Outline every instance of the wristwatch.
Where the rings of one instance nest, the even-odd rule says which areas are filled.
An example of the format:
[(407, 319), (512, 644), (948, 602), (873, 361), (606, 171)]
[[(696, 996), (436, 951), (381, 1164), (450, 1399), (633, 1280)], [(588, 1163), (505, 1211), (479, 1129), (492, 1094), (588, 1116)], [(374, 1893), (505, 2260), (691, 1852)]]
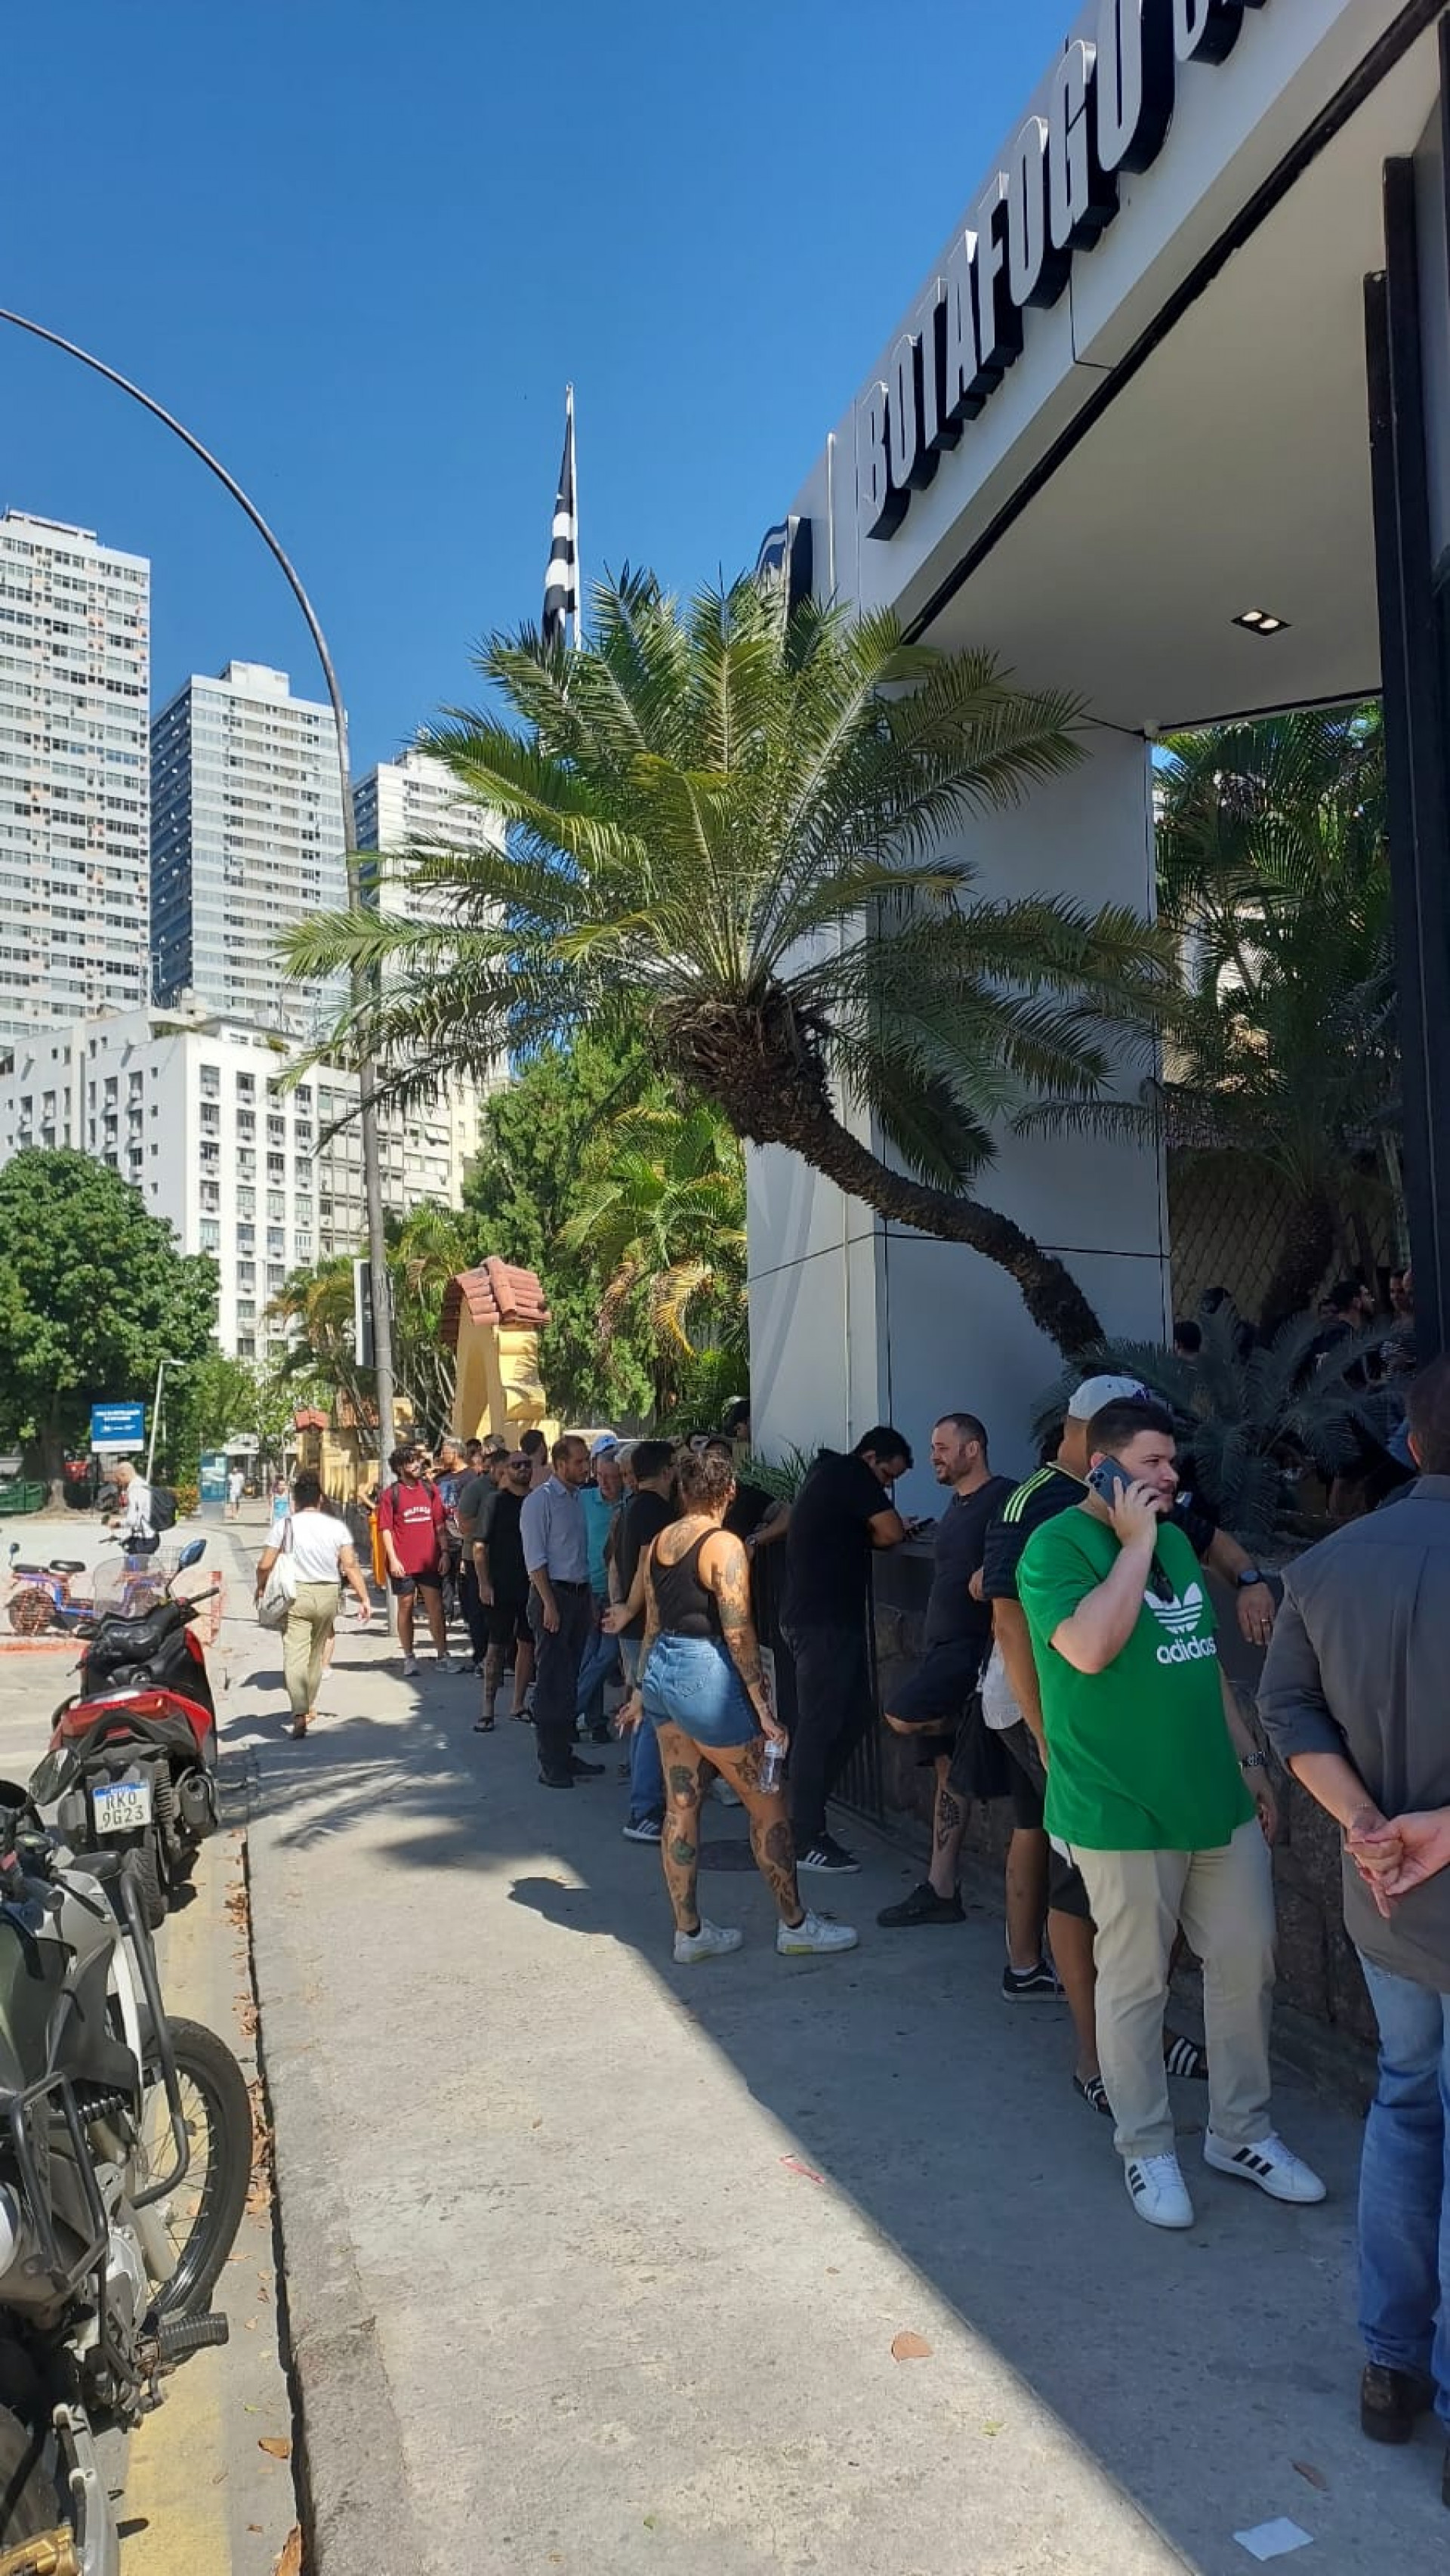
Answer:
[(1249, 1567), (1240, 1571), (1235, 1578), (1236, 1587), (1240, 1590), (1266, 1584), (1269, 1578), (1257, 1567)]

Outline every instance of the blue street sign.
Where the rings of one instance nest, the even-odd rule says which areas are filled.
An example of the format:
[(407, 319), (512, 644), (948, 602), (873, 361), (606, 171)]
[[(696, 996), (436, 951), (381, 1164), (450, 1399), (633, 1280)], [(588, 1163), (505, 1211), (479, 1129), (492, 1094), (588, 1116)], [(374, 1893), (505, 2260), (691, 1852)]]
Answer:
[(144, 1447), (144, 1405), (140, 1403), (92, 1404), (90, 1416), (90, 1439), (93, 1450), (121, 1450)]

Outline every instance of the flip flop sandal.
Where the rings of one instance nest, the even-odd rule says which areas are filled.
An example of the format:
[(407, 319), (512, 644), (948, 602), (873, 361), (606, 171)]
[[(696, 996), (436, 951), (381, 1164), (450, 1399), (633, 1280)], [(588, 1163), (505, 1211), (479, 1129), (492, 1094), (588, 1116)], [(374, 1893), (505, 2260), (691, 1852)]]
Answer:
[(1206, 2081), (1210, 2072), (1206, 2050), (1189, 2036), (1165, 2033), (1164, 2046), (1164, 2064), (1169, 2076)]
[(1113, 2116), (1103, 2081), (1099, 2075), (1085, 2080), (1074, 2074), (1072, 2080), (1075, 2091), (1094, 2111), (1109, 2118)]

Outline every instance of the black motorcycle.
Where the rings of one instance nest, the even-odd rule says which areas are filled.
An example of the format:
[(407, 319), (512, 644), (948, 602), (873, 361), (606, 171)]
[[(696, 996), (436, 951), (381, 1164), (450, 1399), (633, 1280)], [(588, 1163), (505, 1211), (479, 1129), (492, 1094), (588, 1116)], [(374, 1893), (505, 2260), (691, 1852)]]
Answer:
[(114, 1851), (80, 1865), (54, 1843), (20, 1788), (0, 1781), (0, 2566), (18, 2576), (119, 2576), (119, 2536), (95, 2442), (100, 2431), (131, 2428), (162, 2398), (164, 2378), (191, 2352), (227, 2341), (227, 2320), (210, 2312), (210, 2297), (243, 2214), (251, 2167), (252, 2123), (246, 2084), (233, 2056), (211, 2031), (165, 2014), (151, 1941), (131, 1874)]
[(216, 1705), (196, 1621), (214, 1595), (176, 1596), (174, 1579), (199, 1561), (207, 1543), (199, 1538), (184, 1549), (163, 1598), (136, 1615), (108, 1614), (101, 1617), (81, 1659), (82, 1689), (55, 1712), (50, 1749), (30, 1786), (37, 1804), (55, 1807), (58, 1827), (72, 1849), (88, 1852), (117, 1849), (132, 1853), (148, 1923), (155, 1930), (165, 1918), (169, 1900), (189, 1879), (201, 1842), (215, 1830), (218, 1822)]

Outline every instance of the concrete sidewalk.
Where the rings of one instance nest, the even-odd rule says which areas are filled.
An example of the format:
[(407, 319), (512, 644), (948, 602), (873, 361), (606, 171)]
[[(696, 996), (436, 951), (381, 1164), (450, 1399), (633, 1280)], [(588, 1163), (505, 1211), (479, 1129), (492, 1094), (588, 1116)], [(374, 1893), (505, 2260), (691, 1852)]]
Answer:
[[(1285, 2515), (1311, 2535), (1314, 2576), (1441, 2564), (1447, 2536), (1433, 2434), (1402, 2456), (1367, 2447), (1357, 2432), (1351, 2212), (1360, 2126), (1346, 2109), (1286, 2077), (1281, 2125), (1331, 2179), (1329, 2207), (1297, 2213), (1200, 2168), (1201, 2091), (1179, 2087), (1183, 2147), (1201, 2218), (1189, 2237), (1155, 2235), (1129, 2209), (1107, 2130), (1070, 2091), (1065, 2014), (1000, 2001), (1001, 1928), (983, 1912), (961, 1930), (881, 1934), (873, 1917), (914, 1875), (899, 1855), (858, 1835), (868, 1865), (829, 1898), (864, 1929), (862, 1949), (843, 1961), (781, 1962), (737, 1813), (709, 1810), (705, 1910), (747, 1929), (742, 1955), (675, 1971), (656, 1854), (620, 1840), (625, 1794), (613, 1773), (565, 1798), (539, 1790), (527, 1730), (472, 1735), (477, 1685), (455, 1674), (405, 1686), (379, 1640), (344, 1633), (316, 1737), (287, 1741), (275, 1640), (237, 1632), (232, 1738), (251, 1740), (260, 1774), (250, 1858), (263, 2048), (273, 2098), (289, 2309), (322, 2576), (408, 2569), (661, 2570), (661, 2576), (934, 2576), (945, 2570), (1147, 2576), (1186, 2566), (1217, 2576), (1252, 2565), (1232, 2534)], [(902, 2331), (930, 2345), (929, 2358), (893, 2359)]]

